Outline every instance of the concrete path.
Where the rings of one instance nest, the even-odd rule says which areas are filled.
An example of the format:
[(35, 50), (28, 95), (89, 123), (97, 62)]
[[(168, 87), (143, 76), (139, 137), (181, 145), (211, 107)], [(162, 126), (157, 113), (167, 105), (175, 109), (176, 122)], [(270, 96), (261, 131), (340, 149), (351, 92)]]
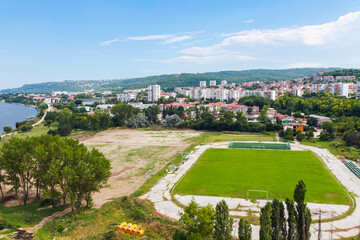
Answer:
[[(349, 216), (343, 219), (332, 222), (322, 223), (321, 228), (322, 230), (321, 239), (330, 239), (331, 235), (333, 239), (338, 239), (351, 237), (359, 234), (360, 222), (360, 180), (339, 160), (326, 149), (322, 149), (303, 145), (296, 143), (291, 145), (292, 150), (309, 150), (314, 152), (319, 155), (322, 160), (339, 181), (344, 186), (355, 195), (356, 207), (354, 212)], [(201, 155), (209, 148), (228, 148), (228, 141), (221, 143), (217, 143), (197, 146), (195, 151), (191, 152), (186, 162), (181, 166), (177, 172), (169, 174), (163, 178), (148, 192), (142, 198), (151, 200), (154, 204), (158, 212), (164, 215), (177, 220), (179, 219), (179, 212), (183, 210), (171, 201), (171, 196), (170, 192)], [(202, 205), (206, 205), (210, 203), (215, 206), (221, 199), (225, 199), (227, 202), (232, 215), (238, 216), (242, 216), (241, 211), (235, 211), (238, 204), (254, 210), (254, 214), (257, 215), (259, 210), (255, 210), (265, 205), (266, 201), (258, 201), (254, 204), (244, 199), (227, 198), (204, 196), (182, 196), (176, 195), (175, 198), (181, 203), (185, 205), (194, 197), (196, 201)], [(342, 205), (320, 204), (308, 203), (308, 207), (312, 210), (314, 220), (318, 218), (317, 212), (320, 208), (323, 211), (322, 218), (331, 218), (332, 213), (335, 216), (345, 213), (349, 207)], [(318, 239), (318, 224), (312, 224), (311, 229), (312, 234), (311, 239)], [(259, 239), (259, 226), (252, 225), (253, 229), (253, 234), (252, 239)], [(236, 217), (234, 223), (233, 235), (237, 237), (237, 224), (238, 220)]]

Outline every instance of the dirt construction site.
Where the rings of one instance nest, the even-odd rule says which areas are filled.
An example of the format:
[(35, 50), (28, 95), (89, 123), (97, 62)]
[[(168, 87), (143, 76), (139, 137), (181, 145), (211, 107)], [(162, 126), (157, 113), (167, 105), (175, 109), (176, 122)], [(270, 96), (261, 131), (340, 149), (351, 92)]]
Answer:
[(98, 193), (94, 194), (93, 198), (95, 207), (99, 207), (106, 202), (114, 198), (131, 194), (143, 184), (146, 180), (146, 173), (155, 173), (164, 167), (168, 163), (178, 154), (184, 151), (191, 143), (190, 138), (199, 136), (202, 132), (190, 131), (186, 130), (182, 131), (149, 131), (129, 129), (124, 129), (120, 130), (116, 129), (101, 132), (92, 136), (87, 136), (80, 139), (80, 142), (89, 147), (95, 147), (105, 155), (111, 161), (112, 169), (112, 174), (109, 180), (109, 187), (103, 189)]

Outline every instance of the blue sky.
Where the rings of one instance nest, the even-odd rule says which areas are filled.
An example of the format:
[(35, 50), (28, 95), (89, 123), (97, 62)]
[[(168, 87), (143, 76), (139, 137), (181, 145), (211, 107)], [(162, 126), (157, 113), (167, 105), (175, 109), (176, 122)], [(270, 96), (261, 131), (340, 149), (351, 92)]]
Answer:
[(118, 1), (72, 0), (45, 1), (39, 0), (0, 0), (0, 89), (20, 86), (30, 83), (76, 79), (103, 79), (124, 78), (173, 73), (266, 68), (276, 69), (296, 67), (359, 67), (360, 59), (360, 0), (315, 0), (272, 1), (258, 0), (216, 1), (190, 0), (141, 0)]

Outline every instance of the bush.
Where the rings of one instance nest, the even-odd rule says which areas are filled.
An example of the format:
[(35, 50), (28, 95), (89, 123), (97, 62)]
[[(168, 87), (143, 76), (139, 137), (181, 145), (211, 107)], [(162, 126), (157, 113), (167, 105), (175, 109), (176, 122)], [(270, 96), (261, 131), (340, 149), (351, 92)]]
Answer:
[(63, 223), (59, 223), (57, 226), (57, 231), (61, 233), (62, 232), (65, 230), (65, 225), (64, 227)]
[(335, 135), (333, 133), (327, 132), (321, 132), (319, 139), (322, 141), (331, 141), (335, 139)]
[(31, 131), (30, 130), (34, 127), (30, 126), (32, 125), (26, 124), (21, 126), (17, 129), (23, 132)]
[(305, 139), (305, 134), (299, 133), (301, 134), (297, 134), (296, 139), (300, 142)]

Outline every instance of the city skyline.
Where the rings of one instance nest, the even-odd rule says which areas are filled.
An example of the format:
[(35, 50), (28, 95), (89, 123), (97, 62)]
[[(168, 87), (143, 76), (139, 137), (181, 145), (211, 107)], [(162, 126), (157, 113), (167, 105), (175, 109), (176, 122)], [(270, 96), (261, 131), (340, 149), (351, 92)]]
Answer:
[(311, 1), (276, 1), (272, 2), (260, 1), (227, 1), (223, 2), (211, 1), (148, 1), (144, 2), (124, 1), (62, 1), (61, 3), (40, 1), (35, 2), (1, 0), (0, 5), (0, 26), (4, 37), (0, 38), (0, 83), (2, 89), (22, 86), (22, 84), (68, 80), (105, 79), (139, 77), (153, 75), (188, 72), (211, 72), (223, 70), (238, 70), (262, 68), (274, 69), (304, 67), (358, 67), (360, 51), (356, 44), (360, 41), (360, 1), (352, 1)]

